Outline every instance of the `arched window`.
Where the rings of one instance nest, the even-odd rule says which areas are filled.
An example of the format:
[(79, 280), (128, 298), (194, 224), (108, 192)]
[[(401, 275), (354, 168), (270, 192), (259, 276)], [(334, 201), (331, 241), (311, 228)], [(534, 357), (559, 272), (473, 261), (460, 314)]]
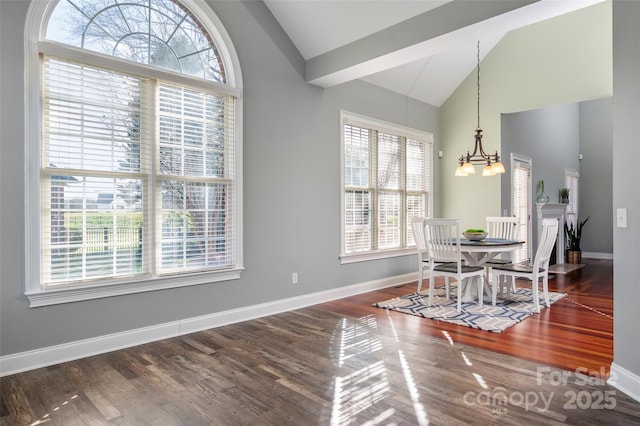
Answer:
[(29, 144), (31, 165), (29, 204), (31, 248), (27, 292), (33, 306), (238, 278), (242, 266), (241, 241), (240, 85), (238, 61), (226, 32), (211, 10), (187, 0), (61, 0), (57, 3), (34, 2), (30, 11), (28, 70), (31, 76), (29, 88)]

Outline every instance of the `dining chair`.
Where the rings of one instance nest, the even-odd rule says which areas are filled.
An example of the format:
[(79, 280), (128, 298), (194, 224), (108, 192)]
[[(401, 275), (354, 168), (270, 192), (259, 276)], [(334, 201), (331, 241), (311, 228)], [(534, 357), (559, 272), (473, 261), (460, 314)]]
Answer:
[(526, 278), (530, 280), (532, 288), (532, 294), (535, 312), (539, 313), (540, 309), (538, 296), (539, 282), (542, 278), (543, 294), (546, 306), (550, 307), (548, 288), (548, 273), (550, 257), (557, 238), (558, 230), (558, 219), (543, 219), (542, 224), (542, 228), (537, 250), (532, 264), (522, 263), (513, 264), (493, 265), (494, 278), (491, 282), (492, 292), (492, 304), (495, 305), (497, 297), (497, 287), (499, 284), (499, 278), (503, 276), (507, 277), (512, 283), (512, 285), (507, 285), (507, 300), (510, 296), (510, 291), (515, 282), (515, 278)]
[[(486, 219), (486, 230), (489, 238), (498, 238), (512, 240), (516, 240), (518, 236), (518, 219), (513, 216), (507, 216), (503, 217), (499, 216), (488, 216)], [(505, 253), (488, 261), (487, 261), (485, 265), (487, 269), (487, 276), (491, 278), (492, 273), (491, 268), (494, 265), (499, 265), (512, 263), (511, 253)], [(503, 292), (504, 280), (500, 284), (500, 295)], [(515, 282), (514, 280), (512, 290), (516, 291)]]
[[(421, 217), (417, 216), (412, 218), (412, 232), (417, 251), (418, 269), (418, 281), (417, 292), (421, 291), (425, 270), (429, 270), (429, 258), (427, 245), (424, 230), (426, 217)], [(445, 281), (446, 295), (447, 299), (450, 298), (450, 291), (449, 278), (446, 276)]]
[(425, 233), (429, 259), (430, 276), (428, 305), (432, 305), (435, 276), (443, 276), (447, 278), (454, 278), (457, 282), (457, 311), (461, 311), (463, 282), (471, 278), (477, 278), (478, 286), (477, 293), (480, 307), (483, 303), (483, 292), (484, 266), (470, 266), (463, 263), (460, 242), (460, 219), (425, 219)]

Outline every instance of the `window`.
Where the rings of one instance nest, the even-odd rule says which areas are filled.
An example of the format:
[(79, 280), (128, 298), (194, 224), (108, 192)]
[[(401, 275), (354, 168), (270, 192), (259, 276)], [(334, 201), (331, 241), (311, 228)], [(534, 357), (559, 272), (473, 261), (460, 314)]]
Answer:
[(514, 263), (525, 262), (531, 260), (531, 235), (532, 193), (532, 159), (527, 157), (511, 154), (511, 194), (512, 212), (514, 216), (518, 218), (518, 239), (525, 241), (523, 247), (515, 251), (512, 257)]
[(565, 187), (569, 189), (569, 203), (566, 210), (567, 220), (568, 224), (576, 224), (577, 222), (578, 215), (579, 175), (577, 171), (569, 169), (565, 169)]
[(341, 262), (349, 262), (406, 253), (407, 249), (414, 246), (411, 228), (411, 218), (415, 216), (426, 216), (431, 214), (431, 164), (433, 136), (430, 134), (346, 112), (341, 113), (342, 138), (342, 250)]
[(238, 278), (242, 268), (241, 239), (241, 194), (239, 68), (228, 37), (213, 13), (191, 1), (154, 0), (146, 2), (78, 0), (62, 0), (56, 3), (36, 2), (30, 11), (34, 23), (30, 31), (33, 49), (27, 65), (31, 74), (30, 99), (31, 127), (40, 129), (29, 136), (31, 166), (29, 203), (31, 250), (29, 257), (27, 295), (34, 306)]

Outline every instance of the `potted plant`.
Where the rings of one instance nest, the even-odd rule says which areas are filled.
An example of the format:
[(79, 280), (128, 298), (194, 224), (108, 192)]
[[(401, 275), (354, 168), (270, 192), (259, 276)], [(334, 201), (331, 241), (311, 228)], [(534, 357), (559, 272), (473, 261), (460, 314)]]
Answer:
[(570, 263), (577, 264), (581, 263), (582, 253), (580, 246), (580, 243), (582, 234), (582, 230), (589, 217), (581, 221), (577, 218), (575, 228), (573, 223), (569, 224), (565, 222), (564, 228), (567, 244), (567, 262)]
[(567, 188), (561, 188), (559, 191), (560, 199), (562, 204), (563, 203), (568, 204), (569, 202), (569, 189)]

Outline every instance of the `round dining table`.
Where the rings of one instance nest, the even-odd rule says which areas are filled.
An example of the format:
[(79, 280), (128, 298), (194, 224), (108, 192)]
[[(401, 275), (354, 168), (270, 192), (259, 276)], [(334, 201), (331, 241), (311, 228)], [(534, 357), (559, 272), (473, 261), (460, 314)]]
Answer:
[[(513, 240), (498, 238), (487, 238), (480, 240), (469, 240), (461, 237), (460, 243), (461, 254), (469, 266), (484, 266), (490, 260), (502, 253), (515, 251), (523, 246), (524, 241)], [(477, 286), (471, 285), (467, 285), (462, 300), (464, 302), (469, 302), (477, 299), (477, 295), (473, 293)], [(488, 284), (489, 277), (485, 274), (484, 290), (490, 298), (491, 296), (491, 288)]]

